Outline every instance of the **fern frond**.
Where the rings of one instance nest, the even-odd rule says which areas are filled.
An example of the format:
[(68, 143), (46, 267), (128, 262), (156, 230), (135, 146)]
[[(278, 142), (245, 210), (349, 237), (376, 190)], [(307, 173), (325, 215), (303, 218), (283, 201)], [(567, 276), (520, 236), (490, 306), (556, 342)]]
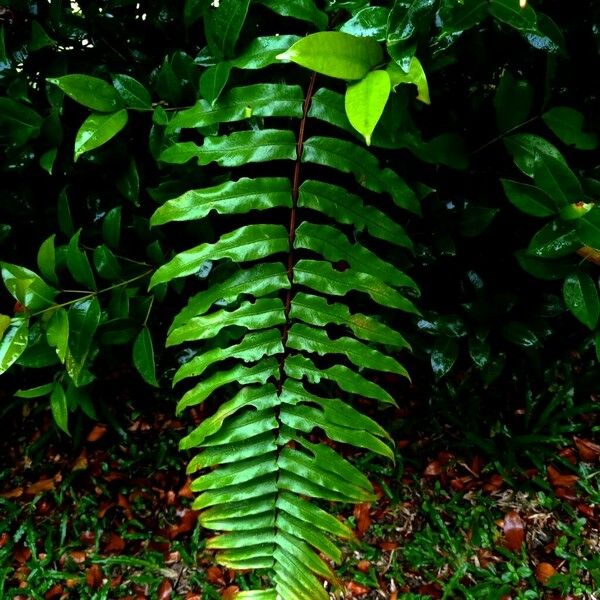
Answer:
[[(266, 163), (276, 176), (235, 179), (210, 187), (191, 190), (159, 207), (152, 219), (152, 225), (236, 215), (249, 215), (250, 222), (222, 234), (217, 241), (179, 252), (153, 275), (152, 286), (199, 273), (207, 262), (226, 261), (237, 270), (215, 282), (210, 275), (207, 289), (196, 293), (174, 320), (168, 334), (167, 345), (198, 344), (195, 355), (177, 370), (173, 382), (195, 381), (178, 402), (177, 411), (219, 397), (217, 409), (180, 442), (183, 449), (198, 449), (187, 470), (196, 475), (191, 488), (199, 494), (194, 503), (202, 526), (218, 533), (207, 541), (221, 563), (233, 569), (267, 569), (275, 589), (238, 594), (240, 600), (326, 600), (329, 596), (320, 579), (337, 582), (330, 563), (342, 560), (338, 539), (352, 540), (351, 529), (317, 505), (319, 501), (366, 502), (376, 499), (369, 479), (333, 448), (313, 441), (323, 433), (336, 444), (348, 444), (394, 460), (392, 439), (376, 421), (360, 413), (350, 402), (356, 396), (394, 405), (394, 397), (375, 377), (378, 372), (409, 377), (395, 353), (410, 347), (402, 333), (377, 316), (378, 307), (397, 310), (399, 315), (418, 312), (411, 299), (419, 294), (415, 281), (376, 250), (387, 243), (395, 251), (414, 248), (406, 230), (383, 210), (344, 188), (339, 175), (351, 175), (366, 191), (391, 197), (396, 206), (418, 215), (420, 209), (415, 193), (397, 173), (382, 166), (371, 152), (346, 139), (314, 136), (304, 140), (306, 120), (314, 116), (350, 132), (338, 111), (335, 93), (323, 88), (314, 95), (312, 105), (297, 85), (261, 84), (232, 89), (211, 106), (204, 101), (172, 118), (168, 131), (235, 123), (240, 130), (204, 138), (202, 144), (179, 142), (163, 151), (162, 161), (180, 165), (194, 159), (201, 166), (212, 164), (233, 169), (252, 163)], [(291, 129), (244, 128), (244, 121), (253, 116), (300, 121), (298, 138)], [(327, 168), (312, 171), (336, 173), (336, 182), (302, 178), (304, 164)], [(289, 227), (278, 222), (283, 211), (289, 212)], [(360, 233), (352, 242), (344, 231), (351, 228)], [(272, 60), (265, 46), (265, 61)]]

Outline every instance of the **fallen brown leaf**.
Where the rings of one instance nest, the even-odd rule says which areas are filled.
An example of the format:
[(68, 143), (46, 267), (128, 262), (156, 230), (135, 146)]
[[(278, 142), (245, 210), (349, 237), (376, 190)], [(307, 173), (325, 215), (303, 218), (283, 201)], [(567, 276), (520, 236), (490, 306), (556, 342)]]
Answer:
[(32, 484), (26, 488), (25, 493), (29, 495), (35, 495), (46, 492), (52, 491), (55, 487), (55, 483), (54, 479), (42, 479)]
[(440, 461), (435, 460), (430, 462), (424, 471), (424, 475), (431, 477), (436, 477), (440, 475), (442, 471)]
[(537, 565), (535, 573), (537, 581), (543, 585), (546, 585), (549, 581), (556, 573), (556, 569), (550, 564), (545, 562), (542, 562)]
[(120, 552), (124, 549), (126, 545), (124, 540), (117, 534), (113, 532), (111, 532), (109, 540), (105, 546), (104, 551), (108, 553), (111, 552)]
[(73, 463), (72, 471), (85, 470), (88, 468), (88, 461), (87, 452), (85, 447)]
[(356, 520), (356, 534), (358, 538), (362, 537), (371, 525), (370, 511), (371, 503), (360, 503), (354, 506), (354, 516)]
[(548, 478), (551, 484), (555, 487), (560, 487), (569, 488), (573, 487), (579, 478), (577, 475), (571, 474), (564, 474), (560, 473), (557, 469), (550, 465), (547, 468)]
[(214, 585), (219, 585), (224, 586), (226, 584), (223, 571), (220, 567), (216, 566), (212, 566), (207, 569), (206, 574), (208, 582)]
[(239, 591), (240, 591), (238, 586), (233, 585), (226, 588), (221, 592), (222, 600), (234, 600)]
[(516, 511), (511, 511), (504, 516), (503, 530), (505, 545), (511, 551), (516, 552), (520, 550), (524, 542), (525, 534), (524, 522), (520, 516)]
[(0, 497), (6, 499), (10, 499), (17, 498), (23, 495), (24, 491), (22, 487), (18, 487), (1, 493), (0, 492)]
[(398, 543), (394, 541), (380, 541), (379, 544), (380, 549), (384, 551), (391, 551), (397, 549), (398, 545)]
[(360, 560), (357, 564), (357, 569), (362, 572), (365, 573), (369, 571), (371, 563), (367, 560)]
[(103, 575), (100, 566), (95, 564), (86, 569), (86, 582), (87, 586), (94, 590), (99, 588), (102, 584)]
[(56, 584), (53, 586), (45, 593), (44, 598), (46, 600), (52, 600), (61, 596), (63, 592), (63, 588), (61, 584)]
[(369, 593), (370, 589), (366, 587), (352, 581), (346, 583), (346, 587), (350, 593), (351, 593), (355, 596), (363, 596)]
[(95, 442), (101, 439), (105, 435), (107, 431), (107, 427), (105, 425), (97, 424), (93, 428), (88, 435), (86, 439), (89, 442)]
[(594, 443), (588, 440), (583, 439), (575, 437), (574, 442), (580, 457), (584, 462), (593, 462), (597, 461), (600, 457), (600, 445)]
[(167, 579), (164, 579), (161, 583), (157, 591), (157, 600), (170, 600), (172, 595), (173, 589), (171, 582)]

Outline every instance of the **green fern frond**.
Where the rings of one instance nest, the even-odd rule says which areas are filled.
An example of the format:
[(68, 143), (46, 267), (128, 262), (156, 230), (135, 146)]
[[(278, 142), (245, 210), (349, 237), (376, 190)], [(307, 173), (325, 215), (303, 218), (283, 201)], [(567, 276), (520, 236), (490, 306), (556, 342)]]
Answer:
[[(235, 178), (215, 186), (191, 190), (159, 207), (151, 221), (155, 225), (225, 216), (231, 230), (221, 230), (219, 240), (179, 252), (153, 275), (152, 286), (197, 274), (210, 262), (224, 261), (229, 264), (218, 282), (210, 275), (207, 288), (191, 297), (170, 328), (166, 344), (197, 344), (195, 355), (178, 369), (172, 382), (195, 381), (178, 402), (178, 412), (217, 396), (222, 400), (216, 410), (182, 440), (181, 448), (199, 450), (188, 467), (202, 526), (217, 533), (206, 544), (229, 569), (266, 569), (274, 589), (240, 592), (239, 600), (326, 600), (329, 596), (321, 579), (338, 584), (331, 565), (343, 557), (337, 539), (353, 539), (352, 529), (318, 506), (318, 502), (367, 502), (376, 500), (370, 481), (331, 446), (313, 442), (322, 432), (335, 444), (348, 444), (394, 460), (393, 443), (385, 429), (351, 405), (351, 397), (369, 398), (384, 404), (396, 404), (392, 394), (374, 379), (377, 372), (409, 377), (396, 353), (410, 346), (402, 334), (379, 317), (377, 306), (397, 310), (400, 315), (418, 312), (412, 300), (419, 292), (413, 279), (374, 249), (389, 244), (388, 258), (401, 248), (412, 252), (412, 243), (404, 228), (385, 211), (342, 186), (343, 175), (351, 176), (346, 187), (359, 186), (416, 215), (421, 211), (415, 193), (396, 172), (380, 166), (378, 159), (365, 148), (343, 138), (315, 136), (304, 138), (308, 119), (321, 119), (351, 132), (338, 112), (336, 95), (325, 87), (306, 97), (298, 85), (254, 84), (232, 89), (211, 105), (204, 101), (174, 116), (167, 127), (170, 132), (236, 123), (236, 131), (205, 137), (202, 143), (177, 142), (163, 152), (160, 160), (177, 166), (193, 159), (202, 167), (213, 163), (234, 170), (252, 163), (265, 163), (276, 176)], [(246, 120), (259, 116), (268, 123), (271, 117), (301, 123), (284, 130), (245, 126)], [(303, 176), (305, 165), (317, 165), (316, 173), (333, 173), (334, 182)], [(358, 235), (351, 241), (346, 233), (352, 228)]]

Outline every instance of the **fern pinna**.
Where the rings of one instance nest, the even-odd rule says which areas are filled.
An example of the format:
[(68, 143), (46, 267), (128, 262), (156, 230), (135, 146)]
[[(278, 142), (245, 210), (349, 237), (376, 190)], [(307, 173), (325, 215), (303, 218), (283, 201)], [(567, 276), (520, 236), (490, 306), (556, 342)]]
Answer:
[[(167, 345), (198, 342), (198, 352), (177, 370), (173, 383), (194, 379), (194, 385), (180, 398), (178, 412), (204, 402), (213, 395), (223, 400), (216, 411), (181, 441), (182, 449), (200, 449), (187, 471), (200, 474), (193, 483), (202, 527), (220, 532), (206, 544), (218, 552), (218, 562), (232, 569), (267, 569), (272, 589), (240, 592), (237, 598), (249, 600), (315, 600), (329, 598), (320, 578), (336, 583), (329, 561), (338, 562), (342, 555), (335, 538), (352, 539), (353, 531), (317, 504), (324, 501), (355, 503), (375, 500), (370, 481), (329, 444), (318, 443), (318, 429), (334, 442), (353, 445), (393, 460), (392, 440), (380, 425), (354, 408), (350, 399), (358, 397), (393, 404), (395, 398), (371, 376), (378, 371), (406, 376), (406, 371), (393, 355), (409, 346), (403, 336), (376, 316), (377, 306), (407, 312), (417, 312), (408, 296), (417, 294), (416, 285), (405, 273), (367, 247), (369, 237), (380, 240), (370, 247), (411, 249), (411, 243), (404, 229), (384, 212), (348, 190), (343, 181), (372, 193), (390, 196), (396, 205), (415, 213), (420, 210), (414, 193), (393, 170), (381, 167), (377, 159), (359, 143), (345, 115), (343, 95), (331, 90), (313, 74), (305, 87), (271, 82), (232, 88), (211, 104), (204, 100), (172, 117), (166, 132), (190, 136), (190, 129), (220, 128), (217, 135), (206, 135), (200, 144), (185, 140), (166, 148), (160, 160), (179, 165), (194, 159), (201, 166), (227, 167), (225, 183), (188, 192), (161, 205), (152, 218), (153, 225), (204, 219), (218, 212), (217, 223), (234, 223), (215, 243), (204, 243), (176, 255), (153, 275), (152, 286), (199, 273), (207, 263), (218, 263), (217, 280), (189, 299), (170, 327)], [(251, 163), (263, 163), (270, 171), (289, 176), (239, 176), (235, 171)], [(255, 40), (260, 48), (286, 49), (292, 41), (289, 35)], [(372, 305), (371, 315), (351, 311), (348, 298), (359, 298), (360, 307)], [(328, 127), (336, 136), (309, 135), (312, 120), (320, 121), (317, 131)], [(268, 67), (277, 52), (272, 52), (259, 66)], [(351, 241), (346, 233), (353, 230), (358, 241)]]

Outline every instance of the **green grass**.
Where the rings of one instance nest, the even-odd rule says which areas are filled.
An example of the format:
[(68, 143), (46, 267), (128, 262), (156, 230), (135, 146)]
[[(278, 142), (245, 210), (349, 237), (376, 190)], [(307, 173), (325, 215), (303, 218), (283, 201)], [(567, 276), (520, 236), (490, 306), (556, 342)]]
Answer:
[[(181, 431), (166, 420), (130, 433), (125, 441), (110, 431), (101, 441), (87, 444), (84, 462), (79, 454), (80, 469), (72, 470), (78, 453), (55, 446), (51, 436), (42, 453), (34, 441), (12, 446), (13, 456), (6, 456), (0, 472), (0, 492), (22, 489), (46, 477), (56, 477), (55, 488), (42, 494), (0, 499), (0, 598), (44, 600), (63, 597), (99, 599), (156, 598), (159, 586), (167, 579), (173, 588), (172, 600), (184, 600), (188, 594), (201, 594), (203, 599), (219, 600), (228, 585), (245, 589), (257, 584), (257, 576), (210, 569), (213, 559), (204, 549), (205, 532), (190, 522), (175, 538), (169, 532), (183, 523), (191, 500), (179, 492), (186, 482), (181, 475), (186, 458), (176, 450)], [(542, 472), (530, 479), (516, 478), (516, 486), (484, 491), (484, 485), (496, 471), (492, 460), (471, 480), (467, 463), (451, 455), (438, 477), (422, 477), (427, 461), (424, 449), (417, 447), (399, 453), (397, 467), (385, 465), (366, 455), (358, 461), (368, 470), (380, 494), (380, 501), (371, 508), (371, 524), (359, 544), (348, 548), (338, 573), (355, 598), (448, 599), (484, 600), (565, 598), (592, 599), (594, 591), (600, 588), (600, 533), (598, 527), (600, 492), (598, 465), (554, 460), (561, 472), (575, 472), (579, 479), (567, 498), (557, 498)], [(519, 552), (510, 552), (503, 545), (502, 519), (509, 510), (516, 510), (526, 523), (526, 542)], [(546, 561), (556, 567), (557, 575), (543, 585), (536, 576), (536, 564)], [(355, 525), (352, 507), (339, 507), (340, 517)], [(116, 535), (124, 547), (106, 551), (112, 533)], [(465, 489), (453, 490), (453, 480), (467, 481)], [(38, 458), (30, 464), (27, 457), (35, 448)], [(99, 567), (101, 576), (89, 581)]]

